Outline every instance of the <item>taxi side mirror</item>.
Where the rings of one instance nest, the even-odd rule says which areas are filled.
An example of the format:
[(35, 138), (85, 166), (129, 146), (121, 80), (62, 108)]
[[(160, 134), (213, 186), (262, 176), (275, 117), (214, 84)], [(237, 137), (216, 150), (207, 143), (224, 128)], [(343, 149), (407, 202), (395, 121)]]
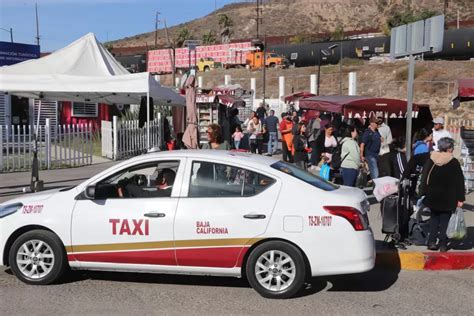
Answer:
[(84, 192), (84, 196), (88, 199), (93, 200), (95, 199), (96, 187), (95, 185), (89, 185), (91, 186), (87, 186)]

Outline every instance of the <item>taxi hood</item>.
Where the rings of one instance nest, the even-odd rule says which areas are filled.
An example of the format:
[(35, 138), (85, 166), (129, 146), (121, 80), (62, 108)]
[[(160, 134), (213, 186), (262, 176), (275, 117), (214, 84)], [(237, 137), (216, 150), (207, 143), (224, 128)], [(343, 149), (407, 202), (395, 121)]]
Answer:
[(54, 189), (42, 191), (34, 193), (27, 193), (20, 195), (13, 199), (4, 202), (0, 204), (1, 205), (5, 205), (13, 203), (20, 202), (24, 204), (36, 201), (43, 201), (48, 199), (59, 192), (65, 188), (56, 188), (58, 189)]

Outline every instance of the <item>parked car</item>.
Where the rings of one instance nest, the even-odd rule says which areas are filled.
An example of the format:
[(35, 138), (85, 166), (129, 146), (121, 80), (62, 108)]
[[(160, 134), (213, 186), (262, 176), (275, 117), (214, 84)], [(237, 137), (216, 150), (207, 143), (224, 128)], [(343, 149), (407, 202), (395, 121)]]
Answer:
[(265, 298), (290, 298), (302, 288), (306, 277), (363, 272), (373, 269), (375, 257), (374, 239), (367, 217), (369, 206), (365, 193), (358, 189), (335, 185), (292, 165), (268, 157), (228, 151), (187, 150), (145, 154), (120, 163), (76, 186), (21, 196), (0, 205), (0, 265), (10, 266), (14, 274), (25, 283), (43, 285), (58, 281), (67, 269), (183, 274), (247, 277), (251, 286)]

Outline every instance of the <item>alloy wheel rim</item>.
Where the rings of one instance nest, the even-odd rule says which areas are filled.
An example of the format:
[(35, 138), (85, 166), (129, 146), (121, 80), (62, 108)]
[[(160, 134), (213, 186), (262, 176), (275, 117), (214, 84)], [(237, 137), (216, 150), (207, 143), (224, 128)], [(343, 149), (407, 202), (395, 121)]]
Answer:
[(273, 292), (278, 292), (286, 290), (294, 281), (296, 276), (296, 267), (292, 258), (286, 252), (275, 250), (271, 250), (262, 254), (257, 260), (255, 266), (255, 276), (260, 285), (266, 289)]
[(40, 240), (28, 240), (18, 249), (16, 257), (16, 264), (22, 274), (29, 279), (41, 279), (48, 275), (53, 269), (55, 258), (52, 248), (45, 242)]

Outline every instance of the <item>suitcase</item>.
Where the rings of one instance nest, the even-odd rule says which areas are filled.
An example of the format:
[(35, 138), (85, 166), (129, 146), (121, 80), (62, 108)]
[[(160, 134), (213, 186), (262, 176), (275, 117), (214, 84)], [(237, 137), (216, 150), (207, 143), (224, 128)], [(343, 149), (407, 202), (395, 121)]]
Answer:
[(382, 200), (381, 206), (382, 222), (382, 233), (390, 235), (396, 239), (399, 239), (399, 218), (400, 220), (399, 211), (400, 204), (398, 195), (391, 195)]

